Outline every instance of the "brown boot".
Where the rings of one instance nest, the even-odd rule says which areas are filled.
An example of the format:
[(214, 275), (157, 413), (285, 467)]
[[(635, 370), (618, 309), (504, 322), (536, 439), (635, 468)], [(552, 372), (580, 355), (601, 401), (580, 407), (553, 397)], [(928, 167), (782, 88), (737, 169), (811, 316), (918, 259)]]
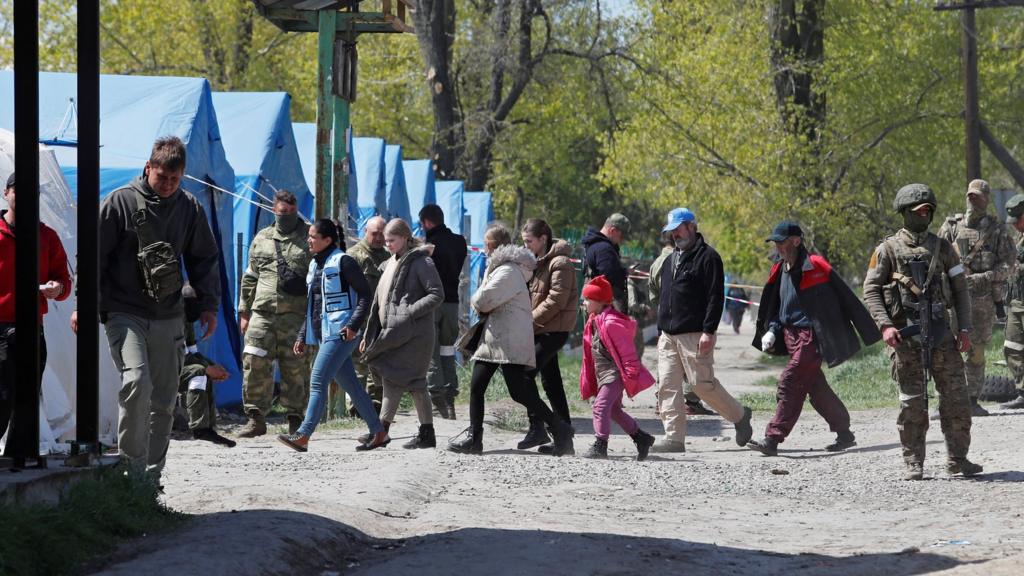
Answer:
[(241, 438), (252, 438), (265, 435), (267, 431), (265, 417), (257, 410), (252, 410), (248, 412), (249, 419), (245, 426), (238, 432), (237, 436)]

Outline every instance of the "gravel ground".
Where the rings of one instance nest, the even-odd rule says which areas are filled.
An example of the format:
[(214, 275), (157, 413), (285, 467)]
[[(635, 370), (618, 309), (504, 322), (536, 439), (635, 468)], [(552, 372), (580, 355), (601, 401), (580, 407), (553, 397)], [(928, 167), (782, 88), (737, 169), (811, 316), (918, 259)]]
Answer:
[[(609, 461), (549, 457), (513, 449), (521, 434), (486, 428), (484, 457), (457, 455), (441, 450), (402, 451), (398, 437), (387, 449), (357, 454), (353, 449), (359, 430), (328, 431), (315, 435), (307, 454), (292, 452), (268, 437), (242, 441), (232, 450), (197, 441), (173, 441), (164, 478), (168, 506), (199, 517), (179, 532), (128, 543), (115, 551), (101, 572), (113, 574), (602, 574), (674, 573), (709, 574), (1024, 574), (1024, 461), (1018, 443), (1024, 435), (1024, 412), (1001, 412), (975, 421), (972, 458), (985, 466), (985, 474), (972, 480), (947, 477), (943, 468), (945, 452), (937, 425), (929, 437), (925, 482), (904, 482), (893, 408), (852, 413), (859, 446), (836, 455), (820, 449), (833, 439), (820, 417), (808, 410), (777, 458), (767, 458), (734, 444), (732, 426), (713, 416), (691, 419), (686, 453), (636, 462), (629, 437), (613, 435)], [(771, 370), (757, 367), (746, 336), (723, 335), (717, 352), (723, 384), (740, 391)], [(661, 432), (647, 394), (626, 406), (648, 431)], [(463, 428), (467, 416), (464, 405), (457, 421), (436, 421), (440, 447)], [(578, 452), (591, 442), (589, 414), (575, 419)], [(415, 416), (403, 413), (392, 431), (406, 437), (415, 430)], [(769, 415), (755, 414), (755, 437), (761, 433)]]

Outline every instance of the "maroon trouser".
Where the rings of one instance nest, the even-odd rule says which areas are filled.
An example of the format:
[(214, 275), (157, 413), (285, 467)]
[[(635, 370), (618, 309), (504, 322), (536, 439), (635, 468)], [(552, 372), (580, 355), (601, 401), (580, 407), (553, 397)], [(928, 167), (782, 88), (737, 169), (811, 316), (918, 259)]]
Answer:
[(822, 360), (811, 328), (785, 327), (784, 332), (785, 343), (791, 356), (789, 361), (779, 378), (776, 413), (767, 426), (765, 436), (783, 442), (794, 427), (801, 413), (805, 399), (809, 396), (811, 405), (827, 422), (832, 432), (848, 431), (850, 427), (850, 418), (848, 410), (829, 385), (821, 368)]

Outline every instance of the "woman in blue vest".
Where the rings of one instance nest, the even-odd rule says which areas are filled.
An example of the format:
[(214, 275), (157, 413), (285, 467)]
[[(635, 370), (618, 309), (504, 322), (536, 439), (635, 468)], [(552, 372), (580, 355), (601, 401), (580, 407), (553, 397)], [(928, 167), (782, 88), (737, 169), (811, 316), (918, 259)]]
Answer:
[(368, 424), (370, 434), (368, 442), (357, 445), (356, 450), (369, 450), (389, 444), (390, 438), (381, 423), (370, 398), (358, 381), (351, 355), (360, 340), (359, 334), (371, 302), (372, 292), (357, 262), (340, 248), (339, 229), (330, 219), (319, 219), (309, 229), (307, 241), (313, 256), (307, 276), (308, 298), (306, 321), (301, 328), (294, 346), (295, 355), (303, 356), (307, 345), (320, 345), (312, 367), (309, 400), (303, 422), (295, 434), (280, 434), (278, 440), (301, 453), (307, 451), (308, 442), (321, 417), (327, 397), (327, 387), (333, 378), (349, 396), (361, 418)]

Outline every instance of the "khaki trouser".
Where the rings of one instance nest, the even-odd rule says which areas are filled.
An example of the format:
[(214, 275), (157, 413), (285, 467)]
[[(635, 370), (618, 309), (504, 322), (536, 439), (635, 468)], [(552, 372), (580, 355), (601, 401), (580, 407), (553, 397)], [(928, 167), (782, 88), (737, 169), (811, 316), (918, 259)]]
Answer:
[(664, 426), (666, 439), (681, 442), (685, 440), (686, 426), (686, 413), (684, 395), (684, 381), (690, 382), (694, 393), (729, 422), (736, 423), (743, 417), (743, 407), (721, 384), (714, 375), (714, 350), (704, 355), (696, 354), (701, 333), (691, 333), (672, 335), (661, 333), (658, 342), (658, 372), (661, 385), (659, 397), (660, 416)]
[(109, 313), (105, 328), (113, 361), (121, 376), (121, 386), (118, 397), (119, 407), (118, 442), (121, 455), (134, 468), (146, 471), (158, 478), (164, 465), (173, 421), (173, 414), (178, 391), (179, 377), (184, 361), (184, 328), (180, 317), (162, 320), (151, 320), (125, 313)]

